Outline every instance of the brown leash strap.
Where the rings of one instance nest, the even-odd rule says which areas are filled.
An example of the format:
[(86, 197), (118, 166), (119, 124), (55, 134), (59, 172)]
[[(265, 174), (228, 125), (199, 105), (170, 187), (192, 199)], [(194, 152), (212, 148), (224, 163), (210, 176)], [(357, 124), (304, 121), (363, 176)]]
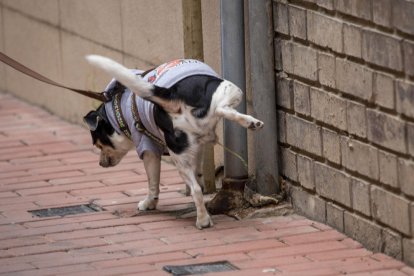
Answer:
[(16, 70), (20, 72), (38, 80), (58, 87), (67, 89), (79, 94), (104, 102), (111, 100), (105, 93), (101, 93), (84, 90), (76, 89), (65, 86), (54, 81), (36, 72), (25, 66), (1, 52), (0, 53), (0, 61), (10, 66)]

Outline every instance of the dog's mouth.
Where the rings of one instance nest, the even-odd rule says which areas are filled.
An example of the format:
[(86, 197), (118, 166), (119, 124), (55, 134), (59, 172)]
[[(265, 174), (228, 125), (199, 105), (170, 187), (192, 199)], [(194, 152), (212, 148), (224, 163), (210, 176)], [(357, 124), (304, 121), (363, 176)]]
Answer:
[(116, 166), (119, 162), (119, 160), (113, 159), (115, 158), (107, 157), (105, 158), (100, 160), (99, 164), (100, 166), (105, 168), (112, 167)]

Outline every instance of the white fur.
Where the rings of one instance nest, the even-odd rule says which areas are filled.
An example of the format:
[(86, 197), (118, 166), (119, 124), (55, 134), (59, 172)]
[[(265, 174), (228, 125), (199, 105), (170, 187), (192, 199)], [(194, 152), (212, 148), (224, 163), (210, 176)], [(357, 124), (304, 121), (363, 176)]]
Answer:
[[(263, 127), (263, 123), (251, 116), (239, 113), (235, 108), (241, 101), (242, 97), (242, 92), (237, 86), (230, 82), (225, 80), (220, 84), (213, 95), (209, 111), (206, 116), (200, 119), (193, 116), (191, 112), (194, 107), (188, 106), (183, 102), (174, 101), (172, 109), (171, 102), (161, 100), (152, 94), (152, 86), (133, 74), (125, 67), (107, 58), (96, 56), (88, 56), (87, 58), (90, 63), (102, 69), (126, 86), (131, 89), (131, 91), (139, 96), (153, 99), (168, 112), (170, 112), (174, 128), (179, 129), (187, 133), (189, 145), (182, 153), (178, 154), (170, 151), (170, 154), (186, 185), (190, 187), (192, 196), (197, 210), (197, 216), (196, 227), (200, 229), (212, 226), (213, 223), (206, 209), (204, 202), (201, 187), (203, 178), (199, 175), (201, 171), (203, 154), (203, 145), (207, 143), (215, 143), (217, 139), (215, 132), (216, 125), (221, 118), (225, 118), (237, 122), (243, 127), (255, 130)], [(146, 152), (144, 155), (144, 163), (148, 177), (149, 188), (149, 192), (146, 198), (137, 205), (140, 210), (146, 210), (155, 208), (158, 201), (159, 185), (159, 160), (152, 154)], [(174, 112), (170, 110), (180, 110), (181, 112)]]
[(145, 81), (140, 77), (131, 72), (131, 71), (122, 65), (108, 58), (102, 56), (96, 55), (87, 55), (86, 58), (88, 62), (92, 65), (101, 69), (114, 78), (130, 89), (139, 96), (145, 98), (151, 95), (151, 90), (153, 87), (153, 85)]

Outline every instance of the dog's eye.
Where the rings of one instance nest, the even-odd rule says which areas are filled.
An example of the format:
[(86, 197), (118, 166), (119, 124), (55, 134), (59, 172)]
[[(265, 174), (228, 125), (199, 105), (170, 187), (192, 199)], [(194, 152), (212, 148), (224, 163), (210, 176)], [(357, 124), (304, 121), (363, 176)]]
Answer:
[(95, 144), (94, 146), (101, 150), (102, 150), (102, 146), (98, 144)]

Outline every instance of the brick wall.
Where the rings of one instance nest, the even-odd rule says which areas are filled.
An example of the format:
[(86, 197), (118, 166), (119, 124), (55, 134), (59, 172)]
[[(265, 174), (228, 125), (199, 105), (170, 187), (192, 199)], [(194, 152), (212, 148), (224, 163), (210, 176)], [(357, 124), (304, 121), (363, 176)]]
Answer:
[(414, 59), (414, 1), (404, 0), (274, 0), (274, 27), (276, 34), (275, 45), (279, 126), (279, 141), (281, 156), (281, 173), (287, 184), (293, 204), (298, 211), (312, 218), (325, 222), (355, 238), (371, 249), (381, 251), (414, 265)]

